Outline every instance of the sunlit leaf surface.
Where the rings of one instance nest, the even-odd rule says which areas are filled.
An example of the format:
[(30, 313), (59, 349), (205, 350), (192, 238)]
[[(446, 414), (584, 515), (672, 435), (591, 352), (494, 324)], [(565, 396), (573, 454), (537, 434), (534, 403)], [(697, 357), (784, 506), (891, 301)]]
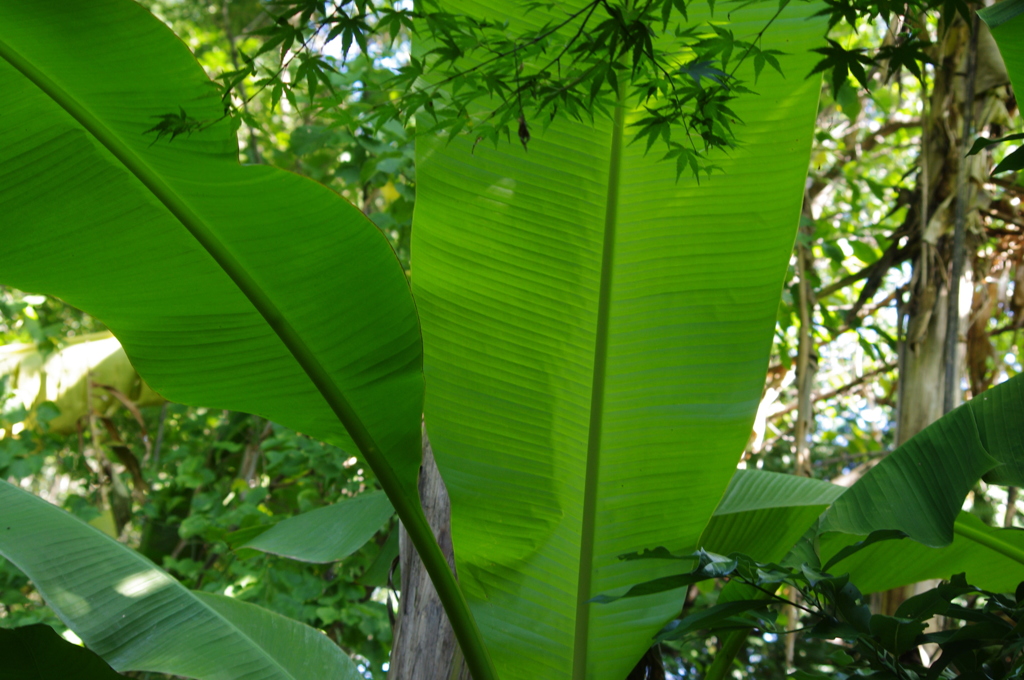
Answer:
[(193, 593), (147, 559), (62, 510), (10, 484), (0, 481), (0, 505), (3, 509), (0, 543), (0, 553), (24, 571), (58, 614), (91, 648), (117, 670), (146, 670), (208, 680), (321, 680), (328, 677), (355, 680), (362, 677), (346, 654), (318, 630), (255, 606), (207, 594)]
[[(411, 276), (424, 327), (428, 431), (452, 500), (453, 538), (460, 577), (504, 680), (533, 678), (622, 679), (650, 644), (651, 638), (679, 607), (660, 595), (590, 606), (592, 596), (662, 575), (653, 561), (621, 562), (618, 555), (660, 545), (676, 550), (693, 548), (734, 471), (759, 402), (781, 286), (797, 225), (820, 81), (803, 79), (817, 60), (807, 50), (820, 44), (824, 24), (806, 19), (816, 8), (793, 4), (764, 36), (764, 48), (781, 48), (784, 77), (765, 69), (756, 87), (758, 95), (736, 100), (742, 146), (715, 159), (724, 171), (698, 186), (689, 176), (676, 182), (674, 164), (645, 156), (643, 144), (627, 144), (641, 112), (626, 111), (591, 124), (556, 121), (544, 133), (538, 123), (527, 151), (518, 145), (490, 146), (457, 139), (423, 140), (418, 149), (418, 183)], [(459, 10), (537, 27), (554, 16), (539, 8), (522, 17), (506, 2), (467, 2)], [(736, 35), (756, 35), (779, 6), (759, 3), (730, 13)], [(689, 10), (693, 22), (708, 17), (697, 2)]]

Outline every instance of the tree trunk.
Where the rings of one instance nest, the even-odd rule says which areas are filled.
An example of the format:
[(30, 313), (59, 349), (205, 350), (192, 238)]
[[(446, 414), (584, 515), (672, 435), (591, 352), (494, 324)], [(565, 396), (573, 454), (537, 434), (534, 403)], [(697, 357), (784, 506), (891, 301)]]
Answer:
[[(799, 277), (799, 313), (800, 321), (796, 379), (798, 398), (798, 413), (795, 426), (795, 474), (812, 478), (811, 444), (810, 439), (813, 428), (814, 419), (812, 394), (814, 386), (814, 378), (817, 371), (817, 351), (814, 345), (813, 322), (816, 304), (811, 284), (808, 278), (814, 264), (810, 249), (799, 243), (796, 248), (797, 269)], [(805, 214), (809, 214), (809, 205), (805, 199)]]
[[(950, 310), (964, 309), (950, 298), (950, 288), (972, 285), (970, 266), (984, 230), (977, 210), (991, 201), (983, 188), (988, 173), (983, 154), (964, 159), (966, 118), (973, 118), (978, 130), (1000, 116), (1006, 69), (990, 49), (991, 37), (984, 27), (972, 43), (967, 24), (957, 17), (948, 29), (940, 27), (934, 82), (922, 120), (922, 145), (916, 195), (918, 202), (908, 215), (906, 234), (919, 243), (906, 311), (906, 335), (901, 350), (896, 445), (901, 445), (944, 414), (944, 395), (949, 381), (953, 407), (961, 401), (960, 383), (966, 351), (965, 341), (970, 312), (950, 320)], [(903, 600), (933, 583), (928, 582), (875, 595), (872, 602), (874, 610), (891, 615)], [(962, 230), (957, 245), (966, 251), (961, 254), (964, 271), (953, 286), (954, 225), (959, 222)], [(969, 61), (976, 65), (969, 82), (964, 78)], [(976, 50), (976, 59), (967, 57), (969, 49)]]
[[(400, 526), (400, 554), (401, 576), (400, 605), (388, 675), (390, 680), (471, 680), (453, 631), (436, 592), (404, 526)], [(419, 479), (419, 492), (428, 520), (449, 563), (454, 572), (454, 561), (450, 527), (450, 503), (444, 483), (439, 474), (425, 430), (423, 440), (423, 458)]]
[(947, 295), (944, 289), (936, 291), (937, 283), (933, 281), (930, 286), (914, 297), (916, 308), (912, 308), (902, 364), (899, 417), (896, 446), (901, 445), (943, 415), (944, 372), (944, 352), (947, 324)]

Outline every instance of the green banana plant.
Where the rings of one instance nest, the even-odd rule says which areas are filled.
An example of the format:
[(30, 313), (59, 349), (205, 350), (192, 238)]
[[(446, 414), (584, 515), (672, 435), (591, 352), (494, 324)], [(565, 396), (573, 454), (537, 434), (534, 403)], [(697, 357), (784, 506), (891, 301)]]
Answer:
[[(801, 496), (786, 481), (756, 473), (730, 480), (757, 407), (780, 290), (796, 230), (819, 84), (806, 78), (824, 29), (813, 5), (792, 5), (763, 37), (763, 48), (781, 49), (784, 75), (761, 73), (756, 96), (736, 101), (743, 144), (717, 161), (724, 173), (699, 186), (626, 141), (637, 112), (621, 101), (611, 120), (590, 125), (555, 122), (528, 150), (471, 148), (464, 140), (429, 140), (418, 149), (418, 195), (413, 263), (417, 310), (400, 267), (382, 235), (351, 205), (314, 183), (268, 167), (238, 167), (234, 136), (201, 69), (167, 29), (129, 0), (93, 0), (50, 12), (27, 0), (0, 3), (0, 88), (13, 95), (0, 123), (0, 211), (6, 248), (0, 255), (2, 283), (58, 295), (107, 323), (153, 389), (175, 401), (254, 412), (363, 454), (380, 480), (432, 575), (476, 680), (544, 677), (621, 680), (676, 608), (662, 596), (633, 597), (598, 606), (593, 596), (670, 573), (653, 561), (620, 561), (619, 555), (652, 546), (753, 545), (752, 527), (814, 521), (835, 493), (817, 486)], [(203, 678), (291, 677), (276, 630), (284, 624), (233, 602), (187, 593), (126, 549), (10, 486), (0, 486), (17, 539), (0, 532), (0, 551), (25, 569), (61, 616), (116, 668), (162, 671)], [(416, 495), (421, 415), (423, 411), (453, 506), (453, 531), (460, 584), (454, 580), (426, 524)], [(55, 559), (42, 559), (39, 532), (57, 525), (91, 569), (71, 588)], [(756, 3), (731, 12), (730, 27), (739, 34), (758, 32), (776, 12), (776, 4)], [(110, 640), (108, 630), (128, 612), (151, 624), (155, 639)], [(542, 22), (543, 12), (512, 16), (505, 2), (472, 5), (494, 17)], [(294, 534), (264, 538), (261, 547), (298, 555)], [(796, 540), (789, 527), (763, 546), (774, 553)], [(211, 644), (203, 666), (188, 660), (197, 639)], [(105, 576), (100, 555), (131, 567)], [(175, 119), (196, 129), (174, 137)], [(203, 612), (187, 623), (175, 611)]]
[[(409, 531), (456, 628), (471, 669), (480, 680), (495, 676), (463, 597), (428, 526), (417, 495), (423, 387), (418, 319), (406, 278), (385, 237), (355, 207), (315, 182), (266, 166), (240, 167), (235, 136), (215, 89), (183, 43), (140, 6), (126, 0), (92, 0), (54, 10), (29, 0), (0, 3), (0, 85), (7, 103), (0, 126), (0, 210), (5, 246), (0, 262), (4, 284), (54, 294), (100, 318), (118, 337), (136, 369), (158, 393), (174, 401), (256, 413), (364, 455)], [(19, 551), (6, 545), (0, 551), (17, 564), (28, 564), (33, 548), (24, 543)], [(70, 622), (81, 620), (56, 607)]]
[[(117, 334), (134, 364), (156, 390), (172, 400), (256, 412), (323, 439), (360, 450), (372, 466), (432, 573), (475, 678), (497, 677), (480, 634), (422, 516), (415, 490), (422, 391), (416, 313), (403, 276), (383, 237), (350, 206), (316, 184), (266, 167), (237, 167), (233, 137), (196, 63), (164, 27), (125, 0), (98, 0), (52, 16), (26, 0), (0, 6), (0, 85), (17, 96), (0, 133), (5, 178), (0, 193), (8, 250), (20, 258), (1, 262), (5, 284), (57, 294), (103, 320)], [(766, 117), (753, 102), (736, 109), (750, 120), (748, 142), (722, 164), (729, 178), (705, 188), (674, 180), (670, 171), (623, 142), (630, 115), (620, 105), (613, 126), (554, 128), (533, 149), (546, 163), (543, 181), (562, 181), (546, 204), (575, 211), (543, 234), (527, 219), (522, 233), (546, 238), (525, 252), (579, 250), (546, 263), (585, 285), (565, 292), (572, 325), (555, 342), (584, 345), (546, 369), (562, 386), (588, 374), (598, 381), (569, 394), (564, 406), (592, 410), (590, 460), (573, 501), (562, 508), (559, 488), (568, 454), (565, 442), (580, 432), (551, 430), (552, 458), (524, 473), (543, 503), (508, 507), (503, 523), (523, 530), (491, 539), (493, 564), (503, 569), (528, 558), (553, 527), (578, 549), (580, 537), (592, 549), (587, 558), (551, 580), (552, 595), (570, 582), (569, 606), (536, 621), (547, 632), (520, 664), (509, 661), (523, 646), (514, 634), (496, 638), (492, 617), (485, 638), (502, 656), (506, 678), (541, 668), (545, 674), (610, 677), (628, 666), (669, 611), (648, 605), (619, 631), (608, 620), (591, 623), (585, 599), (608, 554), (596, 530), (606, 524), (596, 505), (609, 499), (595, 481), (615, 468), (614, 424), (623, 398), (620, 333), (645, 333), (653, 323), (651, 372), (665, 371), (652, 393), (674, 390), (648, 406), (646, 446), (660, 449), (651, 466), (666, 466), (666, 455), (682, 445), (693, 458), (672, 462), (658, 483), (680, 492), (651, 501), (682, 499), (691, 542), (713, 508), (752, 415), (796, 218), (817, 98), (817, 83), (802, 78), (822, 29), (803, 12), (778, 23), (765, 42), (793, 50), (789, 81), (765, 73), (759, 89), (772, 108)], [(701, 300), (700, 268), (727, 232), (757, 244), (737, 259), (724, 308)], [(477, 511), (465, 498), (465, 480), (476, 472), (468, 459), (458, 471), (446, 465), (455, 500), (465, 588), (480, 602), (480, 545), (466, 536), (462, 517)], [(683, 271), (663, 281), (625, 278), (645, 255), (643, 224), (651, 226), (651, 244), (666, 238), (668, 245), (653, 270)], [(628, 329), (618, 307), (647, 283), (652, 297), (670, 300), (668, 320), (652, 307)], [(437, 306), (432, 287), (448, 265), (432, 264), (426, 247), (417, 265), (425, 303)], [(776, 10), (762, 5), (737, 12), (736, 30), (759, 30)], [(512, 175), (480, 188), (480, 173), (466, 187), (507, 198)], [(742, 185), (749, 190), (747, 209), (736, 213), (724, 199)], [(510, 622), (530, 619), (535, 578)], [(657, 441), (667, 429), (674, 409), (683, 416), (676, 441)], [(443, 153), (426, 151), (425, 171), (447, 181), (437, 166)], [(2, 548), (16, 563), (29, 564), (32, 547)], [(665, 514), (646, 519), (646, 537), (656, 536)], [(697, 361), (704, 340), (715, 344), (711, 363)], [(732, 432), (710, 437), (709, 413)], [(488, 454), (514, 462), (521, 452), (498, 447)], [(442, 417), (428, 412), (450, 456)], [(437, 209), (427, 181), (423, 214)], [(191, 133), (175, 137), (174, 122), (194, 125)], [(439, 222), (418, 216), (429, 238)], [(737, 326), (712, 326), (731, 315), (744, 320)], [(548, 639), (562, 646), (547, 664)], [(512, 273), (521, 263), (511, 260), (498, 268)], [(622, 476), (634, 490), (648, 482)], [(70, 624), (84, 625), (57, 603)], [(529, 170), (518, 158), (507, 170)], [(323, 324), (325, 299), (334, 311)], [(524, 470), (508, 467), (510, 482)], [(49, 199), (59, 185), (62, 201)], [(707, 464), (686, 470), (699, 457)]]

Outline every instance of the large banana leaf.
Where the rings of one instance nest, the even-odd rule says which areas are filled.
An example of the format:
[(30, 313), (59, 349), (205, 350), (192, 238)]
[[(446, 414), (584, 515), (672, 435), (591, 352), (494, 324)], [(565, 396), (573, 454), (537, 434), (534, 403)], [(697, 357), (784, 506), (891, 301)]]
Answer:
[(840, 531), (853, 534), (865, 534), (885, 529), (902, 531), (915, 540), (932, 547), (946, 546), (953, 540), (955, 519), (969, 490), (986, 472), (1005, 483), (1024, 484), (1024, 431), (1021, 427), (1021, 418), (1024, 413), (1024, 376), (1016, 376), (957, 408), (923, 430), (874, 467), (831, 506), (822, 522), (822, 531)]
[(193, 119), (214, 122), (224, 113), (216, 92), (188, 50), (166, 27), (131, 1), (111, 0), (73, 3), (54, 13), (29, 0), (13, 0), (0, 4), (0, 82), (7, 104), (0, 126), (0, 210), (5, 248), (0, 256), (3, 283), (54, 294), (102, 319), (116, 334), (137, 369), (158, 392), (175, 401), (259, 413), (298, 430), (354, 449), (351, 434), (387, 484), (414, 496), (419, 457), (420, 343), (414, 306), (398, 263), (384, 236), (350, 204), (317, 183), (270, 167), (238, 165), (234, 133), (226, 120), (172, 139), (149, 131), (163, 116), (182, 110)]
[(10, 484), (0, 481), (0, 505), (3, 509), (0, 554), (15, 562), (30, 578), (62, 620), (77, 633), (86, 644), (117, 670), (143, 670), (211, 680), (356, 680), (362, 676), (344, 652), (318, 630), (255, 606), (208, 594), (192, 593), (147, 559), (58, 508)]
[[(1008, 552), (1024, 553), (1024, 530), (988, 528), (979, 518), (964, 512), (956, 520), (956, 532), (950, 545), (940, 548), (933, 548), (909, 539), (884, 541), (873, 544), (836, 563), (830, 570), (834, 574), (850, 573), (851, 581), (863, 592), (876, 592), (936, 578), (947, 579), (958, 573), (966, 573), (969, 583), (994, 592), (1012, 592), (1024, 579), (1024, 567), (1019, 560), (1008, 556)], [(832, 532), (820, 536), (820, 549), (823, 562), (829, 560), (843, 548), (866, 537)], [(992, 548), (998, 543), (1000, 549)]]
[(487, 676), (485, 654), (471, 639), (475, 626), (423, 515), (417, 496), (423, 387), (418, 320), (407, 281), (385, 237), (354, 207), (316, 182), (266, 166), (240, 167), (235, 136), (214, 88), (185, 46), (160, 22), (130, 0), (98, 0), (54, 6), (32, 0), (0, 1), (0, 89), (5, 95), (0, 127), (0, 283), (57, 295), (102, 320), (116, 333), (137, 370), (158, 393), (178, 402), (257, 413), (311, 435), (363, 453), (405, 523), (454, 621), (471, 667), (481, 680)]
[(727, 555), (737, 551), (761, 562), (780, 561), (816, 521), (822, 513), (845, 489), (823, 481), (792, 475), (753, 470), (741, 470), (736, 473), (714, 513), (701, 535), (699, 546), (711, 552)]
[[(819, 81), (804, 79), (816, 60), (806, 52), (821, 40), (824, 24), (808, 18), (817, 7), (793, 3), (765, 35), (762, 47), (782, 49), (784, 77), (762, 72), (756, 95), (736, 101), (742, 146), (718, 160), (725, 173), (699, 186), (687, 177), (676, 183), (673, 165), (644, 155), (643, 144), (628, 144), (635, 112), (622, 110), (595, 125), (557, 121), (525, 151), (512, 145), (493, 149), (464, 140), (421, 140), (417, 152), (418, 181), (413, 250), (413, 280), (424, 331), (427, 428), (452, 501), (452, 529), (459, 576), (504, 680), (519, 678), (623, 678), (650, 644), (652, 634), (676, 613), (676, 604), (656, 595), (600, 606), (587, 604), (594, 595), (663, 575), (654, 561), (620, 561), (617, 556), (652, 546), (692, 549), (735, 469), (758, 405), (782, 281), (795, 235), (818, 96)], [(537, 7), (526, 15), (512, 3), (490, 0), (459, 3), (460, 11), (537, 27), (554, 16)], [(749, 37), (765, 26), (779, 4), (759, 3), (731, 11), (729, 29)], [(691, 21), (705, 20), (698, 2), (689, 7)]]
[(979, 15), (987, 24), (996, 40), (1005, 63), (1009, 77), (1016, 93), (1020, 92), (1024, 86), (1024, 0), (1003, 0), (1003, 1), (979, 11)]
[(994, 529), (960, 510), (965, 496), (982, 475), (1003, 483), (1024, 485), (1024, 429), (1020, 428), (1024, 411), (1024, 376), (1017, 376), (990, 389), (931, 424), (883, 460), (834, 502), (820, 522), (822, 560), (830, 560), (840, 549), (878, 530), (899, 530), (914, 540), (886, 541), (870, 545), (834, 565), (832, 572), (848, 571), (858, 587), (867, 592), (900, 586), (929, 578), (946, 578), (965, 571), (970, 582), (991, 590), (1011, 589), (1024, 579), (1024, 534), (1016, 530)]

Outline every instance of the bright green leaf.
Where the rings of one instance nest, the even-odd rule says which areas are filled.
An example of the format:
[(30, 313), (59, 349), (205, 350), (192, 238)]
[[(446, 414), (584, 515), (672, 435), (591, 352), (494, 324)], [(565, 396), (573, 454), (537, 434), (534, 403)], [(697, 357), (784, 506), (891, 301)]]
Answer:
[(324, 563), (342, 560), (363, 546), (393, 514), (394, 510), (383, 492), (369, 492), (335, 504), (298, 515), (282, 521), (241, 546), (307, 562)]
[(124, 680), (121, 676), (93, 652), (65, 640), (46, 624), (35, 624), (12, 629), (0, 628), (0, 678), (7, 680), (56, 680), (66, 678), (78, 680)]
[(1018, 171), (1024, 169), (1024, 147), (1020, 147), (1009, 154), (992, 170), (992, 175), (1008, 171)]
[(206, 594), (192, 593), (147, 559), (53, 505), (0, 480), (0, 504), (5, 510), (0, 532), (0, 553), (25, 573), (55, 611), (87, 645), (117, 670), (146, 670), (209, 680), (321, 680), (327, 676), (355, 680), (362, 677), (348, 658), (334, 643), (312, 628), (248, 604)]
[[(412, 249), (413, 281), (423, 324), (427, 386), (426, 426), (452, 501), (452, 531), (458, 574), (504, 680), (564, 677), (621, 680), (650, 645), (651, 636), (678, 611), (674, 599), (650, 594), (598, 606), (591, 597), (677, 572), (670, 560), (620, 560), (618, 556), (657, 546), (691, 552), (733, 473), (760, 399), (779, 297), (797, 226), (820, 83), (799, 77), (813, 67), (824, 23), (807, 19), (817, 7), (793, 3), (764, 35), (761, 48), (782, 50), (778, 60), (788, 79), (766, 68), (757, 83), (757, 96), (741, 96), (729, 104), (743, 121), (742, 146), (711, 158), (723, 171), (700, 185), (687, 176), (676, 182), (675, 165), (644, 156), (644, 144), (627, 145), (630, 128), (648, 112), (618, 110), (613, 119), (577, 124), (560, 115), (546, 131), (536, 130), (527, 153), (518, 145), (472, 146), (472, 140), (419, 138), (417, 151), (417, 200)], [(761, 2), (733, 11), (727, 28), (736, 35), (754, 35), (773, 17), (778, 3)], [(493, 19), (537, 27), (558, 17), (539, 8), (522, 17), (514, 4), (491, 0), (475, 5)], [(708, 20), (707, 9), (690, 4), (691, 22)], [(752, 59), (741, 66), (737, 77), (753, 81)]]
[(792, 475), (753, 470), (742, 470), (737, 472), (700, 538), (699, 547), (718, 554), (743, 553), (760, 562), (779, 561), (821, 514), (846, 489), (821, 481)]
[(897, 656), (902, 654), (914, 646), (918, 636), (923, 632), (928, 623), (924, 622), (875, 614), (870, 617), (870, 633), (875, 636), (886, 650)]

